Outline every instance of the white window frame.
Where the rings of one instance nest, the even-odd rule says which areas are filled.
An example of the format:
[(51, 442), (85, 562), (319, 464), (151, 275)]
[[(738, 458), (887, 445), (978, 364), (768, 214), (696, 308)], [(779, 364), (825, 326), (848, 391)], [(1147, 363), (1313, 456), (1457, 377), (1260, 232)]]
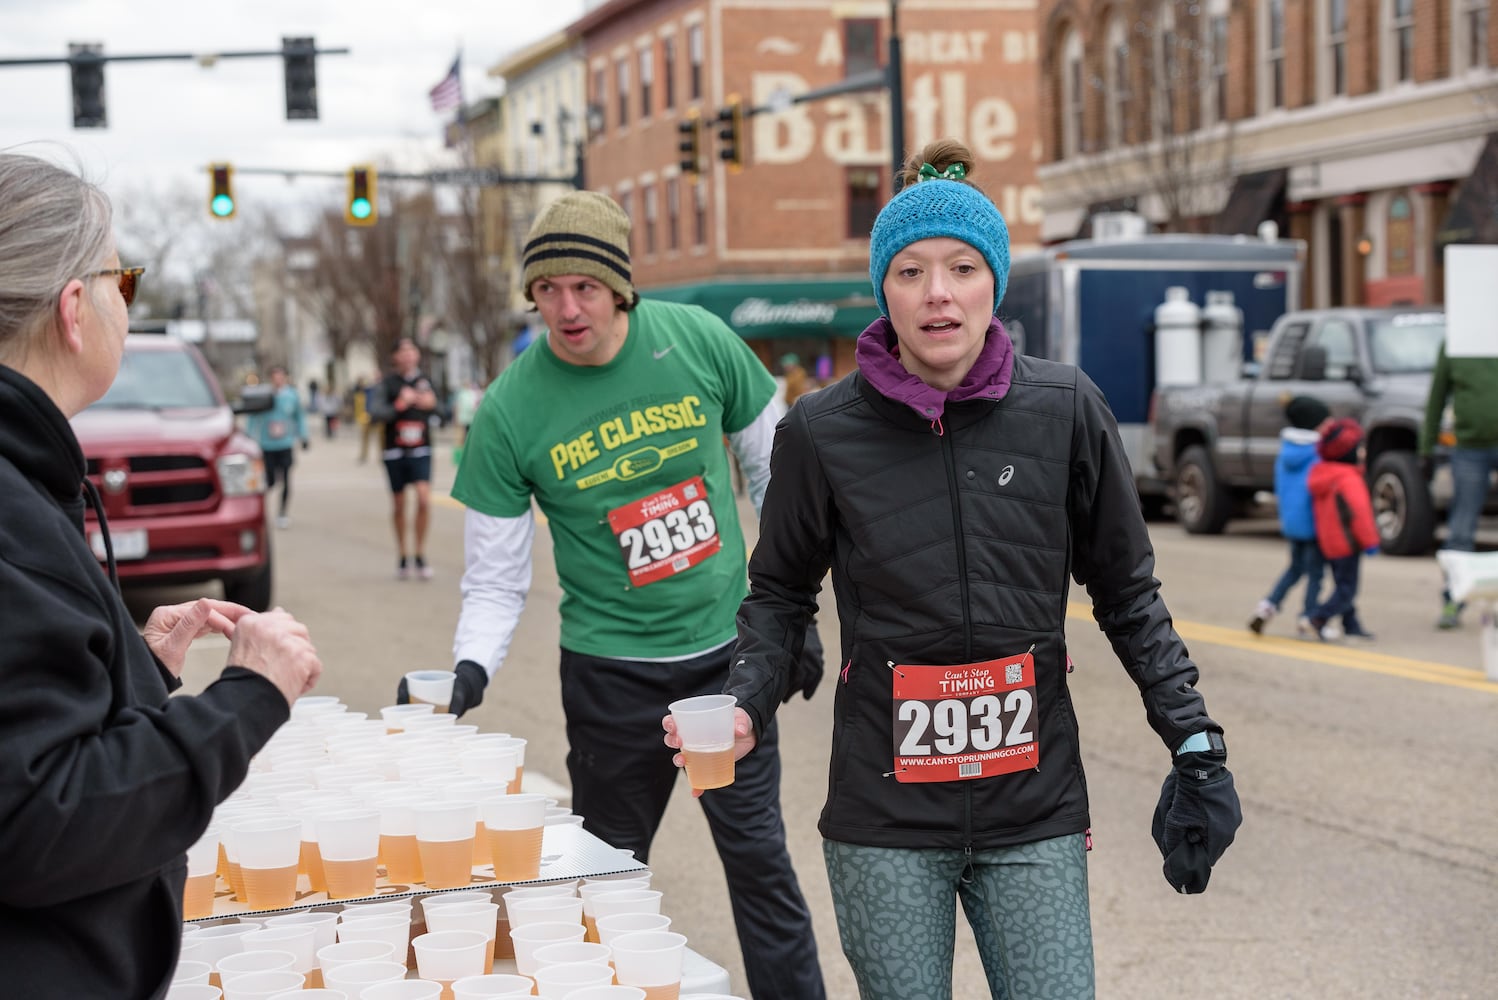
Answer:
[(1085, 106), (1083, 49), (1080, 33), (1073, 27), (1068, 28), (1060, 47), (1060, 80), (1057, 90), (1060, 97), (1062, 160), (1081, 155), (1084, 132), (1083, 110)]
[[(1228, 0), (1208, 0), (1200, 21), (1202, 32), (1200, 43), (1202, 75), (1201, 86), (1201, 120), (1204, 126), (1225, 122), (1228, 118), (1226, 100), (1231, 41), (1228, 36), (1231, 29)], [(1224, 29), (1224, 43), (1222, 52), (1218, 53), (1215, 48), (1214, 26), (1220, 19)]]
[(1127, 27), (1123, 18), (1115, 12), (1109, 19), (1105, 33), (1106, 45), (1104, 60), (1105, 124), (1106, 139), (1109, 149), (1126, 146), (1132, 93)]
[(621, 131), (627, 130), (630, 118), (629, 112), (631, 81), (631, 59), (626, 55), (615, 58), (615, 78), (617, 93), (616, 109), (619, 116), (618, 126)]
[[(1489, 0), (1453, 0), (1451, 15), (1451, 52), (1450, 56), (1451, 76), (1458, 77), (1470, 73), (1487, 72), (1491, 67), (1487, 52), (1488, 34), (1492, 29), (1489, 14)], [(1473, 39), (1470, 20), (1474, 15), (1481, 15), (1484, 35), (1479, 57), (1476, 61), (1471, 60)]]
[[(1397, 15), (1396, 5), (1400, 0), (1380, 0), (1379, 61), (1381, 90), (1411, 85), (1415, 82), (1414, 60), (1415, 0), (1407, 0), (1410, 12), (1404, 16)], [(1399, 39), (1404, 32), (1408, 32), (1410, 37), (1410, 53), (1407, 77), (1401, 76), (1399, 63), (1400, 55)]]
[(647, 120), (654, 115), (655, 54), (652, 40), (648, 39), (637, 45), (637, 58), (639, 66), (640, 86), (640, 108), (642, 120)]
[(1178, 52), (1179, 40), (1175, 33), (1174, 9), (1171, 0), (1162, 0), (1157, 10), (1151, 44), (1150, 124), (1146, 134), (1156, 140), (1175, 133), (1174, 113), (1171, 98), (1178, 81), (1173, 79), (1172, 66), (1178, 67)]
[[(1348, 95), (1347, 56), (1349, 50), (1348, 33), (1349, 11), (1351, 0), (1329, 0), (1315, 5), (1316, 17), (1317, 50), (1316, 69), (1316, 90), (1318, 101), (1323, 102), (1344, 98)], [(1342, 6), (1343, 23), (1339, 32), (1334, 30), (1331, 15), (1331, 2), (1340, 2)], [(1340, 91), (1336, 86), (1336, 54), (1340, 46), (1342, 60), (1342, 80)]]
[[(1284, 88), (1285, 54), (1284, 50), (1285, 0), (1262, 0), (1258, 5), (1260, 26), (1259, 37), (1260, 42), (1258, 64), (1258, 106), (1260, 116), (1285, 109)], [(1276, 46), (1272, 37), (1273, 19), (1271, 15), (1271, 7), (1278, 4), (1280, 37)], [(1276, 70), (1278, 70), (1278, 94), (1276, 94)]]

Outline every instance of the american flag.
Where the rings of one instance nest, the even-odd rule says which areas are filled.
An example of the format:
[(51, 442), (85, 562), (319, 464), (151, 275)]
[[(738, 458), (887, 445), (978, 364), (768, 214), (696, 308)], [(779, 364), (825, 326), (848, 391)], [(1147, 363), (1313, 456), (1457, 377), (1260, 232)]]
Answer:
[(429, 91), (429, 95), (433, 111), (440, 113), (462, 105), (463, 99), (459, 57), (455, 58), (451, 67), (442, 80)]

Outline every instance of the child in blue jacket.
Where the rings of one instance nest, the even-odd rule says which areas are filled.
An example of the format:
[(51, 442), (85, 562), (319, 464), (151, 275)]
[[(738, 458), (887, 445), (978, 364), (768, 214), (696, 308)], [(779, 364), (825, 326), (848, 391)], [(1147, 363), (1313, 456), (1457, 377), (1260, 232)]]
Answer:
[(1285, 414), (1291, 425), (1282, 430), (1274, 480), (1282, 535), (1289, 542), (1289, 564), (1266, 597), (1260, 601), (1247, 626), (1255, 633), (1261, 633), (1265, 624), (1278, 612), (1287, 593), (1303, 576), (1306, 580), (1304, 618), (1317, 606), (1326, 564), (1319, 547), (1307, 479), (1311, 468), (1319, 459), (1317, 453), (1318, 429), (1330, 416), (1328, 406), (1311, 396), (1296, 396), (1285, 406)]

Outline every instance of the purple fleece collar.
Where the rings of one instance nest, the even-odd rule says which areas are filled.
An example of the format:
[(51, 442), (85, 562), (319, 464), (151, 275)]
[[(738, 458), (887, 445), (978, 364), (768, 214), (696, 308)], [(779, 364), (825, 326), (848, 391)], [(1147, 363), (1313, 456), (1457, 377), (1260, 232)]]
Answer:
[(861, 333), (856, 344), (856, 358), (859, 369), (872, 386), (885, 397), (904, 404), (925, 420), (936, 421), (942, 418), (946, 404), (977, 398), (997, 400), (1005, 396), (1010, 386), (1014, 360), (1013, 344), (997, 318), (991, 321), (985, 343), (973, 366), (960, 384), (948, 393), (934, 388), (906, 370), (899, 361), (897, 337), (887, 318), (880, 316)]

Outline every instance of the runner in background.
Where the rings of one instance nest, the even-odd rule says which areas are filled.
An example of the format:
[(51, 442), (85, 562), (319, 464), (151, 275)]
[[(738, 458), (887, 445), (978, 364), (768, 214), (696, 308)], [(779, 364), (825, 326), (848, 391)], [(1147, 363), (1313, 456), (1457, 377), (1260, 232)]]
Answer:
[[(370, 404), (371, 418), (384, 425), (384, 460), (392, 496), (392, 515), (398, 550), (397, 579), (406, 580), (412, 575), (424, 580), (432, 578), (432, 569), (424, 557), (430, 512), (431, 446), (431, 421), (438, 411), (438, 400), (430, 379), (420, 368), (421, 352), (413, 339), (401, 338), (392, 353), (393, 371), (380, 382)], [(407, 531), (406, 496), (408, 489), (415, 493), (416, 503), (409, 536)]]
[(246, 433), (260, 445), (266, 472), (267, 492), (273, 491), (279, 482), (281, 488), (275, 525), (282, 529), (289, 527), (290, 474), (294, 461), (294, 445), (299, 441), (304, 451), (309, 447), (307, 420), (298, 392), (290, 382), (285, 366), (275, 365), (269, 372), (274, 391), (271, 410), (250, 415), (246, 420)]

